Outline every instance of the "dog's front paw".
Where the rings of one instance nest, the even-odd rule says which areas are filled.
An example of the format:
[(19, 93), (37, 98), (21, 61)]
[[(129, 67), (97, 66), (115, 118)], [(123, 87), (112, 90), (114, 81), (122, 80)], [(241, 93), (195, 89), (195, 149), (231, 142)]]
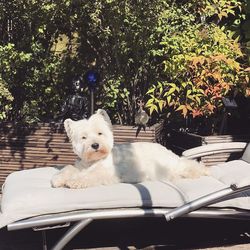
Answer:
[(71, 165), (66, 165), (62, 170), (57, 173), (52, 177), (51, 182), (52, 187), (58, 188), (59, 187), (65, 187), (66, 185), (67, 180), (71, 179), (73, 176), (79, 172), (79, 170), (75, 167)]
[(52, 177), (51, 182), (52, 187), (57, 188), (66, 186), (65, 185), (65, 180), (64, 176), (60, 174), (56, 174), (56, 175)]
[(87, 188), (87, 183), (85, 183), (82, 179), (78, 178), (70, 178), (72, 179), (68, 179), (65, 184), (66, 187), (74, 189), (80, 189)]

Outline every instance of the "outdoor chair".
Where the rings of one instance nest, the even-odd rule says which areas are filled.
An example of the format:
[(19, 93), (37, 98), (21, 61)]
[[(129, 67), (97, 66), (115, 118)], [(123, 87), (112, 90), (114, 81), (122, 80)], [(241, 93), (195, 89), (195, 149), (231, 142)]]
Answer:
[(55, 167), (47, 167), (15, 172), (7, 176), (3, 189), (0, 217), (0, 227), (6, 227), (10, 231), (31, 228), (44, 231), (48, 229), (55, 229), (61, 227), (69, 227), (68, 231), (61, 237), (52, 249), (56, 250), (61, 249), (83, 229), (94, 220), (142, 217), (165, 217), (167, 222), (179, 217), (227, 219), (250, 220), (250, 144), (239, 142), (230, 142), (203, 146), (185, 151), (183, 155), (188, 158), (199, 158), (203, 156), (224, 152), (244, 152), (240, 159), (234, 160), (211, 167), (211, 175), (193, 179), (182, 179), (173, 183), (156, 181), (133, 184), (122, 183), (108, 186), (104, 186), (82, 189), (52, 188), (50, 182), (52, 176), (59, 170)]

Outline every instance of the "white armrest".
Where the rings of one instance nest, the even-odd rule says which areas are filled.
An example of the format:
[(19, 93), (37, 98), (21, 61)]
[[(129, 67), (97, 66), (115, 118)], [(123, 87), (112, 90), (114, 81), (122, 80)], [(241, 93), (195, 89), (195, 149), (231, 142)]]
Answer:
[(242, 142), (226, 142), (224, 143), (215, 143), (197, 147), (190, 149), (187, 150), (182, 153), (183, 156), (190, 159), (194, 159), (204, 156), (206, 156), (221, 153), (240, 152), (244, 150), (247, 144), (248, 143)]

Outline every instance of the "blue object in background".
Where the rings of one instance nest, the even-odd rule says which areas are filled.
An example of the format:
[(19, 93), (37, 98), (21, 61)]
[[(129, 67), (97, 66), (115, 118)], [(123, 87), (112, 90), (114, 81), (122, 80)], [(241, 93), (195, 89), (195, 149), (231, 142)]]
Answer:
[(85, 77), (87, 84), (90, 89), (94, 89), (98, 83), (99, 81), (99, 74), (94, 70), (89, 70), (88, 72), (87, 70)]

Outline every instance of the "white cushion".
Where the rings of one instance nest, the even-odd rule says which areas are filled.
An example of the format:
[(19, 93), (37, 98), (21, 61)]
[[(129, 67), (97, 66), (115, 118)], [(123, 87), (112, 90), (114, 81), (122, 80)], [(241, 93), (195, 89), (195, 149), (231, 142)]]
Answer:
[(232, 184), (236, 184), (239, 188), (246, 185), (250, 185), (250, 164), (242, 160), (234, 160), (232, 161), (231, 161), (219, 164), (218, 165), (211, 168), (211, 172), (214, 177), (228, 186)]
[(242, 156), (242, 160), (243, 160), (248, 163), (250, 164), (250, 143), (248, 143), (246, 148), (245, 148), (244, 152)]

